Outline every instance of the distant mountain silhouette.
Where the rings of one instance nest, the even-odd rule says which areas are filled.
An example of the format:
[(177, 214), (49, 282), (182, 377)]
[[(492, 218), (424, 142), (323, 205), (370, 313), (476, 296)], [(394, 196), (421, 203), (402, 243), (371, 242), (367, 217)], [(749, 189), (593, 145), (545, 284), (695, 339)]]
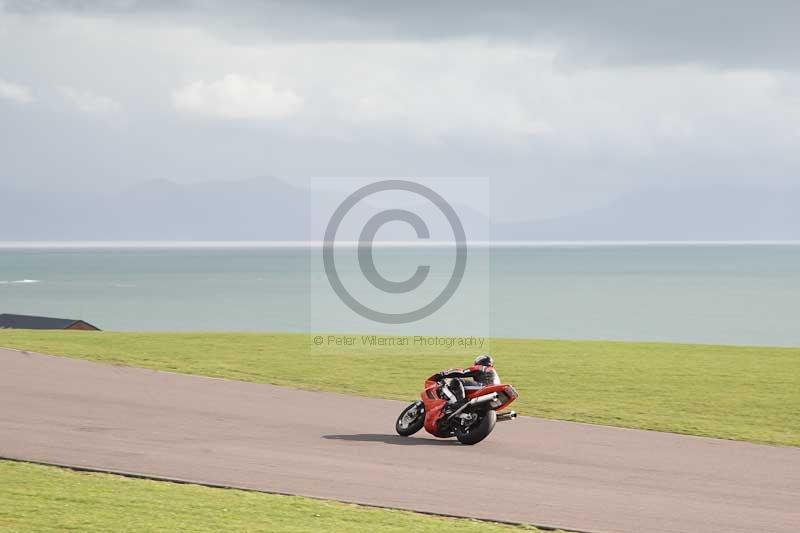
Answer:
[(493, 240), (623, 240), (659, 241), (774, 240), (800, 240), (800, 190), (794, 189), (781, 190), (727, 187), (721, 186), (685, 190), (665, 189), (640, 190), (623, 196), (607, 205), (569, 216), (533, 222), (498, 223), (493, 226)]
[(230, 183), (216, 182), (182, 185), (163, 180), (146, 181), (117, 194), (103, 194), (90, 191), (55, 192), (39, 191), (0, 190), (0, 239), (7, 240), (306, 240), (308, 233), (309, 194), (273, 177)]
[[(289, 241), (320, 240), (329, 217), (341, 199), (341, 192), (308, 191), (274, 178), (260, 178), (237, 182), (213, 182), (183, 185), (164, 180), (146, 181), (117, 194), (105, 194), (93, 191), (36, 191), (0, 188), (0, 240), (258, 240)], [(800, 189), (780, 190), (713, 187), (682, 191), (666, 189), (638, 191), (619, 198), (611, 203), (577, 214), (548, 220), (489, 223), (481, 213), (463, 206), (455, 206), (471, 240), (489, 240), (504, 240), (800, 240)], [(412, 208), (430, 225), (432, 239), (448, 238), (452, 234), (434, 205), (423, 203)], [(367, 204), (352, 225), (343, 224), (338, 238), (355, 241), (366, 217), (380, 210)], [(413, 240), (413, 233), (404, 224), (387, 224), (379, 235), (382, 240)]]

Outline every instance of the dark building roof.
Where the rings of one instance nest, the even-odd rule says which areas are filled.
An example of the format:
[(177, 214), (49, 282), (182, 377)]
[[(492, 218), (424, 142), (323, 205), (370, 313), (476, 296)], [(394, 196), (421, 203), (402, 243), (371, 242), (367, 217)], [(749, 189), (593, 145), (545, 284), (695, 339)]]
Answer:
[(99, 328), (81, 320), (44, 317), (22, 315), (10, 314), (0, 314), (0, 329), (4, 328), (25, 329), (69, 329), (84, 325), (91, 329), (99, 330)]

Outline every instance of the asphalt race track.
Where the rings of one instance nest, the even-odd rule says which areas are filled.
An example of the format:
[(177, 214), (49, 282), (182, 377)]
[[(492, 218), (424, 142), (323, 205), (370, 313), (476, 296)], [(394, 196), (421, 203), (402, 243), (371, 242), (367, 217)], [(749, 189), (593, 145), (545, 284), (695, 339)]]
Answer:
[(393, 424), (404, 403), (138, 369), (0, 349), (0, 457), (308, 496), (453, 515), (529, 523), (594, 532), (800, 532), (800, 449), (527, 418), (499, 424), (487, 441), (471, 447), (422, 435), (406, 439), (394, 435)]

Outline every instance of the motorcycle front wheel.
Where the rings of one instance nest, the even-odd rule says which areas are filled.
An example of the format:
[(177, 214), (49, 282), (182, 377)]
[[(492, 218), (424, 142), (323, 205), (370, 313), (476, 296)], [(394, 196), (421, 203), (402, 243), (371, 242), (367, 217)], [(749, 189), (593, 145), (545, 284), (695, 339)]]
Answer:
[(495, 410), (488, 410), (475, 424), (463, 429), (460, 428), (456, 430), (456, 439), (463, 444), (469, 445), (473, 445), (478, 443), (485, 439), (491, 432), (494, 428), (497, 419)]
[(421, 401), (417, 401), (405, 408), (401, 413), (396, 422), (396, 432), (402, 436), (409, 436), (414, 434), (420, 430), (424, 425), (425, 413), (424, 406)]

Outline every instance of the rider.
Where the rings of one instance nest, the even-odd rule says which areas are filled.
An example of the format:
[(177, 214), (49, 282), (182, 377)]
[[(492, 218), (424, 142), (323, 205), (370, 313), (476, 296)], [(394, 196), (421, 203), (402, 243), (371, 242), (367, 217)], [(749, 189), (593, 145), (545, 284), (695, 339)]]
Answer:
[[(448, 380), (441, 389), (443, 394), (447, 397), (448, 403), (457, 405), (464, 402), (467, 390), (473, 390), (500, 383), (499, 377), (494, 367), (492, 356), (485, 354), (480, 354), (474, 361), (473, 365), (466, 369), (452, 369), (439, 372), (430, 377), (429, 380), (439, 382)], [(464, 381), (464, 379), (471, 379), (471, 381)]]

